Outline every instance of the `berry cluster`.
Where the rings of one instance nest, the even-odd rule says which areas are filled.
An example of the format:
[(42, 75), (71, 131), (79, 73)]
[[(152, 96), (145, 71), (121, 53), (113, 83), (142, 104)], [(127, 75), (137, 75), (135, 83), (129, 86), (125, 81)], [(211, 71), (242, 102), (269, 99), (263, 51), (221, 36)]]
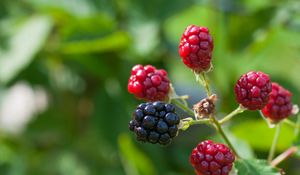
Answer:
[(226, 146), (223, 144), (215, 143), (210, 140), (206, 140), (198, 144), (193, 150), (190, 156), (190, 161), (195, 170), (198, 175), (228, 175), (232, 168), (233, 163), (235, 159), (235, 157), (231, 150)]
[[(172, 96), (168, 97), (171, 85), (166, 71), (162, 69), (158, 70), (153, 66), (149, 65), (145, 66), (137, 65), (132, 68), (130, 77), (128, 83), (128, 91), (139, 99), (145, 100), (149, 102), (140, 104), (133, 113), (133, 118), (129, 123), (129, 129), (136, 134), (137, 141), (139, 141), (165, 145), (169, 144), (174, 137), (178, 135), (178, 129), (184, 130), (191, 125), (196, 123), (200, 123), (206, 118), (210, 118), (210, 124), (221, 127), (218, 128), (221, 134), (222, 129), (221, 125), (235, 115), (246, 109), (251, 110), (261, 110), (265, 117), (273, 123), (277, 123), (291, 115), (293, 106), (291, 100), (291, 93), (276, 83), (272, 83), (268, 75), (259, 71), (251, 71), (241, 76), (235, 85), (234, 90), (236, 101), (240, 104), (239, 108), (229, 114), (221, 120), (215, 119), (215, 104), (217, 97), (215, 94), (211, 95), (207, 84), (207, 97), (196, 103), (193, 107), (194, 112), (189, 110), (185, 102), (176, 101)], [(179, 53), (184, 64), (194, 71), (194, 73), (203, 75), (203, 81), (206, 82), (204, 73), (210, 70), (211, 66), (212, 53), (214, 46), (212, 38), (207, 28), (191, 25), (187, 27), (182, 35), (179, 46)], [(232, 168), (235, 160), (235, 156), (238, 156), (233, 147), (229, 148), (226, 145), (207, 140), (200, 143), (193, 150), (190, 156), (190, 162), (194, 168), (197, 175), (228, 175)], [(183, 119), (182, 122), (175, 112), (175, 107), (171, 104), (160, 101), (174, 100), (178, 106), (187, 111), (192, 115), (194, 114), (195, 120), (190, 118)], [(227, 143), (231, 145), (225, 135), (222, 135)]]
[(272, 91), (270, 94), (270, 98), (267, 104), (262, 110), (262, 112), (266, 118), (267, 118), (273, 123), (277, 123), (283, 119), (286, 118), (291, 115), (293, 106), (291, 100), (291, 98), (292, 94), (287, 90), (278, 84), (276, 83), (272, 83)]
[(179, 46), (179, 54), (181, 57), (184, 64), (198, 73), (209, 70), (211, 66), (212, 51), (213, 51), (214, 46), (212, 38), (207, 27), (200, 27), (193, 25), (189, 25), (185, 30), (181, 38)]
[(269, 98), (269, 93), (271, 92), (272, 88), (269, 76), (262, 72), (257, 72), (251, 71), (241, 76), (239, 80), (237, 82), (234, 89), (236, 97), (236, 100), (244, 107), (250, 110), (259, 110), (263, 108), (267, 103)]
[(139, 105), (133, 114), (133, 119), (129, 123), (129, 129), (136, 133), (137, 140), (145, 142), (149, 142), (154, 144), (157, 143), (164, 145), (166, 145), (172, 141), (170, 140), (178, 134), (178, 126), (180, 119), (176, 113), (175, 114), (175, 109), (174, 105), (166, 103), (160, 102), (150, 102), (146, 103), (143, 103)]

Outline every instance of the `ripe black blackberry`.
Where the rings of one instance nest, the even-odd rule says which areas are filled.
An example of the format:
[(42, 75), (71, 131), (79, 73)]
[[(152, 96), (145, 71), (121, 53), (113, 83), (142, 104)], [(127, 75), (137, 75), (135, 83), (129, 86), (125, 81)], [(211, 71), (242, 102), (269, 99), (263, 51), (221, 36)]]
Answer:
[(171, 104), (158, 101), (156, 102), (141, 103), (136, 109), (133, 114), (133, 119), (129, 123), (129, 129), (135, 133), (138, 141), (147, 142), (154, 144), (158, 143), (164, 145), (166, 145), (170, 143), (173, 137), (177, 136), (178, 132), (178, 125), (180, 121), (179, 116), (175, 112), (175, 107)]

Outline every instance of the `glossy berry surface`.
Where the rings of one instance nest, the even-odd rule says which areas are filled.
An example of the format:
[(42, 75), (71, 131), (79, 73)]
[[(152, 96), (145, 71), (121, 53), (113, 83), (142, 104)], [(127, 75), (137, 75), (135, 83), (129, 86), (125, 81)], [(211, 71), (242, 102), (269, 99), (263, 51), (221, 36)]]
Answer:
[(198, 73), (209, 70), (211, 66), (212, 51), (213, 51), (214, 46), (212, 38), (207, 27), (200, 27), (193, 25), (191, 25), (187, 27), (182, 35), (179, 46), (179, 54), (184, 64), (193, 70)]
[(198, 144), (196, 148), (194, 148), (190, 156), (190, 162), (198, 175), (228, 175), (232, 168), (235, 157), (231, 150), (226, 146), (224, 144), (216, 143), (210, 140), (206, 140)]
[(146, 101), (162, 101), (167, 99), (169, 90), (170, 90), (170, 82), (166, 71), (162, 69), (157, 70), (154, 66), (148, 65), (144, 66), (140, 65), (137, 65), (133, 67), (131, 71), (131, 75), (128, 81), (128, 92), (135, 95), (138, 99), (142, 99)]
[(259, 110), (263, 108), (267, 103), (269, 98), (269, 93), (271, 92), (272, 88), (272, 87), (269, 76), (262, 72), (260, 72), (251, 71), (241, 76), (239, 80), (237, 82), (234, 89), (236, 100), (236, 101), (244, 107), (250, 110)]
[(171, 104), (165, 103), (158, 101), (152, 102), (144, 103), (140, 104), (134, 112), (133, 115), (133, 119), (129, 123), (129, 129), (135, 133), (138, 141), (147, 142), (155, 144), (158, 143), (164, 145), (169, 144), (174, 137), (178, 134), (178, 125), (180, 121), (179, 117), (175, 111), (175, 107)]
[(262, 109), (262, 113), (264, 114), (264, 117), (268, 118), (273, 123), (277, 123), (283, 119), (284, 119), (291, 115), (292, 111), (293, 105), (291, 101), (291, 97), (292, 95), (289, 91), (278, 84), (276, 83), (272, 83), (272, 92), (270, 93), (270, 97), (268, 102), (266, 106)]

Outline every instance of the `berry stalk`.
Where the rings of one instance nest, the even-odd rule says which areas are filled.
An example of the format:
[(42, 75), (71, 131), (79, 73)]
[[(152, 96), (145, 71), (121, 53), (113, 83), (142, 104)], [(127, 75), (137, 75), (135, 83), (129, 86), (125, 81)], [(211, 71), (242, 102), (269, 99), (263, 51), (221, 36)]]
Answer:
[(298, 148), (295, 146), (293, 146), (291, 147), (282, 153), (278, 156), (271, 162), (271, 166), (275, 167), (283, 161), (290, 157), (298, 151)]
[(283, 124), (284, 123), (292, 127), (296, 128), (300, 128), (300, 122), (298, 122), (299, 120), (297, 122), (297, 124), (292, 121), (288, 119), (284, 119), (286, 120), (283, 120)]
[(297, 115), (297, 119), (296, 126), (294, 132), (294, 142), (300, 142), (298, 140), (300, 132), (300, 114)]
[(276, 129), (273, 141), (271, 147), (270, 151), (269, 152), (268, 161), (270, 164), (274, 156), (276, 150), (276, 146), (278, 142), (280, 131), (281, 125), (280, 123), (276, 125)]
[(189, 117), (190, 118), (185, 118), (181, 120), (181, 124), (179, 125), (179, 129), (183, 130), (183, 131), (187, 130), (190, 126), (195, 125), (202, 124), (211, 125), (210, 120), (211, 119), (205, 119), (195, 120)]
[(212, 95), (209, 84), (209, 81), (206, 76), (206, 73), (201, 73), (202, 81), (203, 79), (205, 90), (206, 88), (207, 97), (211, 96)]
[(235, 116), (245, 111), (246, 109), (240, 105), (236, 108), (236, 109), (224, 117), (224, 118), (219, 121), (219, 122), (221, 125), (228, 121)]
[(187, 106), (182, 103), (177, 99), (172, 99), (171, 102), (177, 106), (190, 115), (194, 117), (195, 115), (193, 110), (192, 110)]
[(214, 123), (215, 126), (217, 130), (227, 144), (232, 150), (236, 156), (237, 157), (239, 158), (239, 156), (234, 148), (232, 144), (229, 140), (222, 128), (220, 124), (216, 118), (212, 115), (210, 117), (211, 122)]
[(200, 120), (192, 120), (187, 123), (190, 125), (204, 124), (209, 124), (210, 122), (210, 120), (208, 119), (202, 119)]
[(196, 80), (201, 86), (204, 86), (207, 96), (208, 97), (212, 95), (209, 84), (209, 80), (207, 78), (205, 73), (201, 73), (199, 74), (195, 72)]

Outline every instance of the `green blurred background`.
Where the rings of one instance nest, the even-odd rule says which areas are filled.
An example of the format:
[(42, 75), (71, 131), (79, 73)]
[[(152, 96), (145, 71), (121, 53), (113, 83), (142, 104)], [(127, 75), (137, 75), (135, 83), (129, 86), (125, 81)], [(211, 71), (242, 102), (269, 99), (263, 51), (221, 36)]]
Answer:
[[(218, 95), (219, 118), (237, 107), (233, 94), (233, 85), (240, 75), (250, 70), (261, 70), (269, 74), (273, 81), (277, 81), (293, 92), (293, 102), (300, 104), (300, 2), (296, 0), (171, 0), (55, 0), (0, 0), (0, 175), (123, 175), (149, 175), (162, 174), (167, 175), (194, 174), (188, 160), (191, 150), (200, 141), (206, 138), (223, 141), (215, 135), (214, 130), (206, 126), (194, 126), (185, 132), (181, 132), (177, 138), (167, 147), (138, 143), (127, 127), (132, 111), (140, 102), (127, 92), (127, 83), (131, 67), (136, 64), (152, 64), (159, 68), (165, 68), (178, 94), (187, 94), (193, 97), (189, 100), (190, 106), (204, 97), (204, 91), (195, 81), (192, 72), (183, 65), (177, 52), (178, 42), (185, 27), (190, 24), (203, 25), (209, 27), (215, 43), (213, 60), (214, 70), (209, 75), (213, 89)], [(247, 111), (225, 127), (239, 153), (246, 158), (266, 158), (275, 130), (269, 128), (258, 112)], [(279, 153), (288, 148), (294, 140), (294, 129), (284, 124), (277, 149)], [(285, 169), (288, 175), (300, 175), (300, 160), (295, 156), (279, 166)], [(290, 118), (295, 121), (295, 117)]]

